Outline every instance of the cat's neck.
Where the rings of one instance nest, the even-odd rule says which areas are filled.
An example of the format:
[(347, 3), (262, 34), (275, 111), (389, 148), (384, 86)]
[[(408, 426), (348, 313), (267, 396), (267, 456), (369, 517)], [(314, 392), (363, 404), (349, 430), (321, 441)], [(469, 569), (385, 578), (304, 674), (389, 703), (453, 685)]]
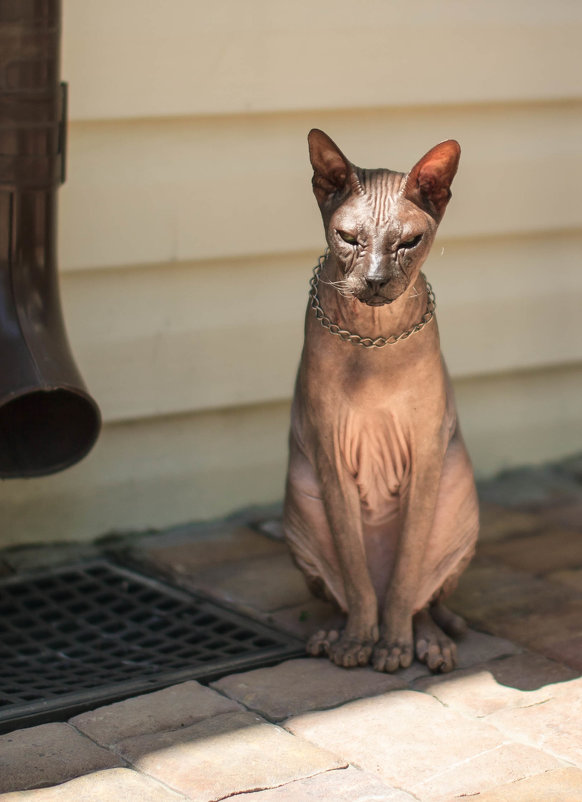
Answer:
[(344, 296), (330, 283), (339, 279), (337, 267), (329, 256), (323, 267), (318, 284), (318, 294), (322, 308), (331, 322), (352, 333), (371, 338), (396, 336), (411, 329), (420, 322), (427, 309), (428, 297), (426, 282), (421, 273), (415, 281), (400, 297), (391, 303), (378, 306), (368, 306), (352, 296)]

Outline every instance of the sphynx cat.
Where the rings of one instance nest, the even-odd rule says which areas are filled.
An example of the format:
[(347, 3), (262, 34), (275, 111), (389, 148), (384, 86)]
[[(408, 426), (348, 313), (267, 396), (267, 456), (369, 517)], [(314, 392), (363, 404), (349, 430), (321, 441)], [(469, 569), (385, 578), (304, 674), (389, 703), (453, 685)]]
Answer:
[(458, 167), (461, 147), (452, 139), (435, 146), (406, 174), (385, 169), (366, 170), (353, 165), (326, 134), (314, 128), (308, 136), (314, 193), (322, 214), (328, 248), (319, 276), (314, 277), (305, 325), (305, 338), (291, 414), (290, 451), (283, 524), (288, 544), (313, 593), (335, 603), (347, 616), (345, 627), (317, 631), (306, 644), (311, 655), (327, 655), (335, 664), (346, 667), (370, 664), (378, 671), (391, 672), (410, 665), (414, 655), (435, 672), (451, 671), (456, 662), (456, 647), (450, 636), (462, 635), (465, 622), (443, 605), (472, 556), (478, 532), (478, 506), (471, 464), (459, 429), (451, 383), (440, 350), (433, 296), (421, 271), (451, 194), (450, 186)]

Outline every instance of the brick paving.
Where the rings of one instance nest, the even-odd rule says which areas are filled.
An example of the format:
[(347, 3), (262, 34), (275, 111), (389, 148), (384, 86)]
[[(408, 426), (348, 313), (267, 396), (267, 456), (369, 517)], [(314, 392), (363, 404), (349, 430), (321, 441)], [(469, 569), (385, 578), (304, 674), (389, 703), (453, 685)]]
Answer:
[[(459, 646), (459, 666), (452, 674), (432, 676), (419, 662), (394, 675), (381, 675), (368, 668), (342, 670), (324, 659), (298, 658), (276, 666), (233, 674), (204, 686), (194, 680), (83, 713), (66, 722), (39, 725), (0, 736), (0, 802), (110, 802), (168, 802), (182, 800), (213, 802), (234, 796), (244, 802), (301, 802), (313, 799), (352, 802), (449, 802), (471, 798), (485, 802), (581, 802), (582, 796), (582, 456), (557, 465), (509, 472), (482, 486), (482, 531), (478, 552), (450, 603), (472, 627)], [(328, 605), (311, 598), (281, 539), (276, 510), (253, 510), (225, 522), (179, 527), (167, 532), (112, 538), (87, 546), (9, 549), (0, 554), (0, 575), (101, 553), (104, 547), (155, 569), (182, 587), (200, 590), (255, 617), (304, 638), (334, 612)]]

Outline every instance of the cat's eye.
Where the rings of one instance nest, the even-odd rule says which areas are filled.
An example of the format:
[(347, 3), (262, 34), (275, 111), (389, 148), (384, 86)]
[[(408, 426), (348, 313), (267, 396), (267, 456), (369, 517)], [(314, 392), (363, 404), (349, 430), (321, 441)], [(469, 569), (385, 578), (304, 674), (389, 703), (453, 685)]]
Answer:
[(357, 238), (349, 233), (339, 230), (336, 231), (342, 239), (342, 240), (351, 245), (357, 245)]
[(410, 249), (414, 248), (419, 244), (422, 238), (422, 234), (420, 234), (410, 240), (406, 241), (400, 243), (399, 248)]

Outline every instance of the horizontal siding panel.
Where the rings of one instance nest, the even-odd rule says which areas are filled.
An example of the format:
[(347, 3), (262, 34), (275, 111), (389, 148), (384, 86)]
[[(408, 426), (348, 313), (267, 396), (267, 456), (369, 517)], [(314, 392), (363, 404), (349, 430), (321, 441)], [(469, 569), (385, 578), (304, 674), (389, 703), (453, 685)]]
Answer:
[[(295, 255), (126, 269), (64, 273), (62, 282), (63, 301), (70, 337), (87, 381), (109, 421), (289, 399), (300, 352), (309, 278), (316, 254)], [(580, 268), (582, 232), (530, 237), (438, 241), (425, 269), (436, 291), (443, 348), (451, 373), (458, 378), (582, 360), (582, 272)]]
[(71, 126), (68, 181), (60, 193), (61, 224), (60, 237), (61, 265), (66, 269), (205, 259), (317, 250), (323, 241), (320, 218), (311, 191), (306, 136), (312, 125), (328, 131), (352, 160), (361, 165), (406, 170), (432, 146), (446, 137), (457, 137), (463, 148), (460, 171), (453, 187), (454, 197), (442, 227), (447, 236), (463, 237), (579, 227), (582, 216), (582, 103), (533, 106), (452, 108), (447, 110), (373, 111), (304, 115), (88, 124)]
[(462, 429), (478, 477), (489, 477), (502, 469), (554, 460), (582, 452), (582, 364), (574, 366), (494, 376), (486, 376), (454, 382)]
[(253, 503), (267, 503), (281, 499), (283, 491), (289, 407), (286, 403), (266, 406), (105, 426), (93, 451), (82, 462), (62, 473), (37, 479), (7, 481), (0, 483), (0, 502), (3, 512), (2, 545), (91, 539), (113, 531), (144, 530), (223, 515)]
[[(149, 529), (222, 515), (252, 503), (269, 503), (282, 498), (287, 455), (288, 404), (276, 404), (106, 426), (94, 450), (83, 462), (60, 474), (39, 479), (13, 480), (0, 483), (0, 500), (3, 516), (2, 545), (47, 541), (86, 540), (111, 531)], [(488, 376), (454, 383), (464, 432), (477, 473), (482, 477), (505, 467), (556, 458), (582, 450), (582, 366), (503, 376)]]
[(64, 0), (64, 74), (71, 85), (71, 114), (73, 119), (101, 119), (358, 107), (550, 99), (580, 96), (580, 48), (582, 20), (580, 5), (570, 0), (556, 0), (550, 4), (496, 0), (487, 3), (431, 2), (424, 0), (362, 0), (357, 9), (347, 0), (298, 0), (292, 4), (262, 0), (220, 0), (211, 4), (184, 0), (102, 0), (98, 3)]

